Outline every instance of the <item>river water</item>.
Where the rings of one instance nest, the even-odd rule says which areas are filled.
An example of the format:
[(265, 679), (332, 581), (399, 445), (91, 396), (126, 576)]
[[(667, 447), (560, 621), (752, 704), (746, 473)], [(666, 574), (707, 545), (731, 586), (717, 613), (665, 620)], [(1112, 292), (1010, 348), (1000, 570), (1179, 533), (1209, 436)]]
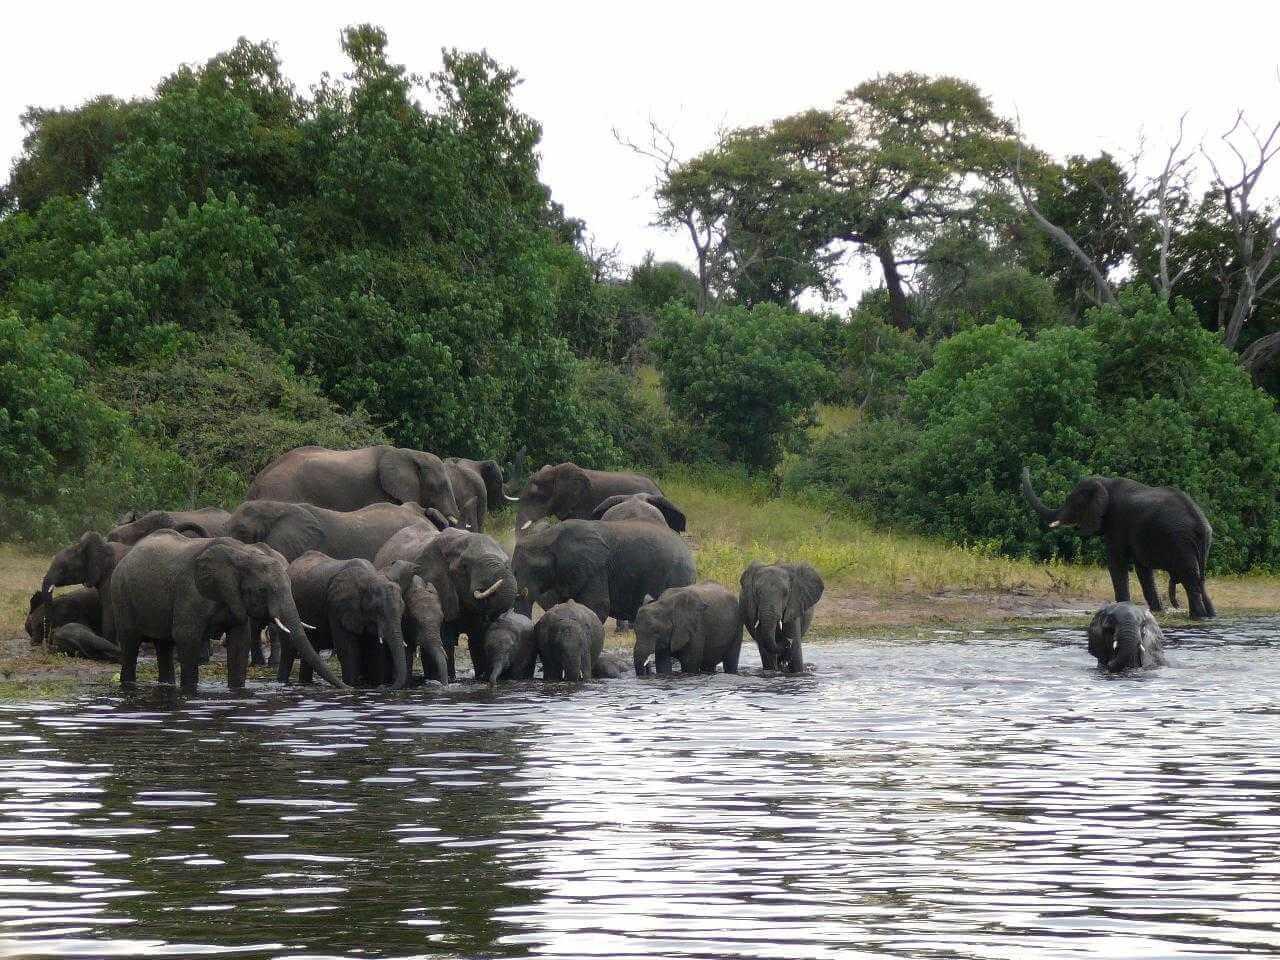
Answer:
[(169, 691), (0, 708), (0, 955), (32, 956), (497, 957), (1209, 957), (1280, 950), (1280, 619), (1172, 630), (1169, 667), (1138, 676), (1109, 678), (1093, 668), (1080, 630), (943, 634), (918, 642), (859, 640), (807, 645), (814, 672), (794, 679), (753, 673), (506, 688), (495, 693), (471, 686), (394, 694), (286, 690), (265, 684), (236, 699), (212, 686), (185, 702)]

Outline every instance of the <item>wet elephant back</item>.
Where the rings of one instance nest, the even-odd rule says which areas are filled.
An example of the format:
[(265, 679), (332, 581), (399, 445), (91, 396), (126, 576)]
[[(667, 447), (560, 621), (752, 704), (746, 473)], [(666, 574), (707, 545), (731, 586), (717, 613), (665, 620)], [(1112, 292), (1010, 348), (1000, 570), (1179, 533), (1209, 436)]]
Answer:
[(374, 565), (379, 569), (384, 569), (397, 560), (405, 560), (416, 564), (427, 547), (440, 533), (432, 524), (406, 526), (395, 533), (379, 548), (374, 558)]
[(407, 527), (421, 527), (436, 533), (435, 526), (425, 519), (422, 511), (414, 506), (403, 506), (380, 502), (354, 511), (322, 511), (322, 517), (329, 529), (325, 552), (337, 559), (362, 559), (373, 561), (391, 538)]

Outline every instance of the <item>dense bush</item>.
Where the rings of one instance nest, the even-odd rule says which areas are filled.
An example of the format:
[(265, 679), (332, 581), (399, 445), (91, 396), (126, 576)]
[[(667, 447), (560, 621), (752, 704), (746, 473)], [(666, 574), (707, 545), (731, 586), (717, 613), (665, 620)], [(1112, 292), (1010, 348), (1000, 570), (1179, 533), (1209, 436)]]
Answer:
[(804, 441), (806, 428), (813, 425), (814, 405), (833, 390), (835, 381), (821, 359), (824, 353), (823, 323), (812, 317), (768, 303), (751, 307), (722, 307), (703, 316), (673, 304), (663, 311), (653, 346), (666, 395), (675, 415), (725, 449), (730, 459), (756, 469), (771, 469), (779, 463), (785, 450), (797, 449)]
[(1043, 499), (1056, 504), (1083, 475), (1125, 475), (1149, 484), (1180, 486), (1201, 504), (1216, 532), (1211, 565), (1222, 571), (1280, 564), (1280, 514), (1274, 492), (1280, 482), (1280, 424), (1270, 397), (1254, 387), (1216, 335), (1203, 329), (1187, 303), (1165, 304), (1147, 290), (1133, 290), (1116, 306), (1092, 310), (1082, 328), (1050, 328), (1031, 339), (1015, 322), (1003, 321), (964, 332), (938, 346), (934, 366), (911, 383), (901, 424), (870, 423), (821, 442), (810, 461), (792, 470), (790, 484), (827, 483), (865, 502), (881, 517), (958, 540), (994, 542), (1007, 552), (1045, 557), (1052, 554), (1100, 556), (1099, 541), (1081, 541), (1074, 533), (1043, 530), (1017, 491), (1021, 465), (1029, 465)]
[(884, 320), (874, 309), (853, 310), (846, 321), (832, 324), (832, 351), (829, 362), (835, 366), (839, 379), (835, 400), (855, 406), (870, 415), (883, 415), (895, 412), (902, 402), (909, 381), (927, 365), (930, 351), (929, 345), (910, 332), (900, 330)]

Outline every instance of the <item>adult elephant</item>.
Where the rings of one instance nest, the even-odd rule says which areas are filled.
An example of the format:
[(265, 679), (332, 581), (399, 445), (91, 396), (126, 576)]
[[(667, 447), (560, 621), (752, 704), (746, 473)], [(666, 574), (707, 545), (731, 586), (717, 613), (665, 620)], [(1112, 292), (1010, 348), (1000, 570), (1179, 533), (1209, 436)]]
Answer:
[(491, 688), (502, 682), (514, 682), (533, 678), (538, 656), (538, 649), (535, 637), (535, 625), (529, 618), (513, 611), (508, 611), (489, 624), (481, 640), (484, 650), (483, 657), (488, 666), (488, 674), (476, 674), (476, 681), (487, 681)]
[(486, 676), (489, 671), (483, 648), (482, 638), (488, 625), (512, 607), (516, 597), (516, 583), (508, 556), (498, 542), (488, 535), (453, 528), (437, 531), (414, 527), (402, 530), (388, 541), (375, 557), (375, 566), (385, 570), (398, 559), (416, 564), (420, 578), (435, 587), (443, 613), (442, 640), (446, 651), (449, 681), (456, 679), (455, 655), (459, 637), (465, 634), (477, 676)]
[(533, 529), (517, 542), (512, 564), (521, 590), (516, 610), (529, 616), (535, 601), (546, 611), (558, 603), (574, 600), (588, 607), (602, 622), (610, 615), (620, 621), (632, 621), (646, 595), (657, 596), (670, 587), (692, 584), (696, 572), (690, 549), (680, 536), (666, 527), (645, 521), (595, 521), (574, 519)]
[(538, 620), (534, 630), (534, 637), (538, 656), (542, 663), (544, 680), (575, 682), (590, 680), (594, 675), (595, 665), (603, 650), (604, 632), (602, 620), (587, 607), (573, 600), (554, 605)]
[(374, 504), (353, 511), (336, 511), (308, 504), (270, 500), (250, 500), (238, 506), (227, 525), (227, 535), (244, 543), (265, 543), (281, 553), (288, 563), (310, 550), (317, 550), (335, 559), (373, 559), (381, 548), (394, 534), (408, 527), (414, 527), (435, 533), (438, 528), (417, 505)]
[(158, 529), (173, 529), (190, 537), (209, 538), (226, 535), (226, 527), (231, 515), (228, 511), (218, 508), (204, 508), (199, 510), (185, 511), (153, 510), (141, 513), (132, 511), (124, 515), (116, 526), (109, 531), (106, 537), (108, 541), (131, 545)]
[(1174, 487), (1152, 487), (1130, 479), (1095, 476), (1082, 479), (1070, 492), (1061, 507), (1055, 509), (1043, 504), (1033, 489), (1029, 470), (1023, 467), (1022, 492), (1039, 517), (1051, 528), (1074, 526), (1085, 536), (1101, 535), (1106, 546), (1108, 565), (1116, 602), (1130, 601), (1129, 566), (1135, 566), (1147, 607), (1157, 612), (1163, 609), (1153, 572), (1160, 569), (1169, 573), (1171, 600), (1176, 582), (1187, 590), (1192, 617), (1198, 619), (1217, 615), (1205, 585), (1207, 556), (1212, 542), (1212, 529), (1198, 505), (1184, 492)]
[(488, 513), (501, 508), (507, 499), (503, 486), (504, 481), (501, 466), (494, 460), (475, 461), (470, 459), (449, 457), (444, 461), (465, 528), (482, 532)]
[(767, 565), (753, 561), (740, 577), (739, 611), (743, 623), (757, 645), (764, 669), (780, 669), (786, 672), (799, 673), (803, 671), (802, 639), (812, 623), (814, 607), (824, 591), (824, 583), (815, 569), (807, 563)]
[(589, 519), (597, 505), (612, 496), (639, 493), (662, 494), (656, 483), (647, 477), (635, 474), (588, 470), (569, 461), (555, 466), (546, 465), (531, 475), (520, 497), (516, 524), (517, 532), (523, 532), (543, 517), (554, 516), (560, 519)]
[(738, 597), (719, 583), (706, 582), (666, 590), (657, 598), (642, 605), (635, 620), (634, 666), (637, 676), (646, 675), (648, 658), (653, 657), (657, 674), (671, 674), (673, 660), (679, 661), (683, 673), (714, 673), (718, 664), (723, 664), (725, 673), (736, 673), (743, 639)]
[[(402, 629), (405, 607), (400, 587), (376, 570), (370, 561), (362, 559), (337, 560), (317, 551), (308, 551), (288, 565), (288, 576), (299, 615), (315, 626), (311, 642), (316, 649), (333, 648), (341, 665), (343, 682), (350, 686), (385, 686), (389, 667), (392, 687), (400, 690), (407, 685), (406, 645)], [(284, 684), (290, 681), (294, 658), (292, 643), (283, 643), (277, 678)], [(300, 670), (300, 682), (311, 683), (311, 670), (305, 663)]]
[(605, 499), (596, 506), (589, 519), (602, 520), (621, 520), (634, 519), (665, 524), (675, 531), (682, 532), (686, 530), (686, 516), (674, 503), (662, 495), (649, 493), (627, 495), (619, 494)]
[(283, 454), (260, 472), (251, 484), (246, 498), (308, 503), (331, 510), (354, 511), (374, 503), (417, 504), (425, 509), (436, 508), (452, 525), (460, 523), (460, 511), (443, 461), (435, 455), (411, 449), (381, 445), (342, 451), (313, 446), (300, 447)]
[(420, 578), (417, 565), (405, 560), (395, 560), (384, 568), (379, 568), (380, 573), (400, 588), (405, 608), (402, 624), (402, 631), (407, 647), (406, 665), (407, 679), (412, 680), (414, 663), (417, 653), (421, 651), (424, 679), (445, 684), (449, 682), (448, 661), (442, 638), (443, 612), (436, 587)]
[(253, 622), (273, 621), (312, 669), (333, 686), (341, 686), (311, 645), (297, 611), (286, 570), (268, 554), (231, 538), (191, 539), (171, 530), (160, 530), (141, 540), (118, 564), (112, 578), (109, 597), (121, 656), (121, 685), (134, 686), (139, 643), (146, 638), (155, 641), (160, 682), (173, 684), (175, 648), (181, 667), (181, 687), (186, 692), (195, 692), (203, 641), (227, 633), (227, 685), (233, 689), (244, 687)]
[(1162, 631), (1150, 612), (1126, 601), (1103, 606), (1095, 615), (1088, 629), (1088, 649), (1103, 669), (1113, 673), (1128, 669), (1157, 667), (1164, 664)]

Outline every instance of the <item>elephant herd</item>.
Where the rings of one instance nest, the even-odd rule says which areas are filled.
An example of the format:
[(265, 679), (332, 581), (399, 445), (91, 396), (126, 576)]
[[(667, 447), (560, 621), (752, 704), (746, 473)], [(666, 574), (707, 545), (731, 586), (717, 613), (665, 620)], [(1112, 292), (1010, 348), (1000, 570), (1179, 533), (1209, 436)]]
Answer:
[[(744, 628), (756, 643), (764, 669), (803, 672), (802, 643), (825, 585), (809, 564), (749, 564), (735, 593), (716, 583), (697, 583), (693, 556), (683, 536), (688, 518), (647, 476), (585, 469), (573, 463), (545, 466), (529, 476), (518, 498), (507, 494), (500, 465), (381, 445), (346, 451), (304, 446), (284, 454), (259, 473), (236, 510), (151, 511), (127, 516), (105, 535), (91, 530), (56, 555), (31, 603), (26, 632), (65, 653), (121, 662), (121, 684), (134, 683), (140, 644), (154, 644), (160, 680), (193, 690), (215, 641), (226, 641), (228, 686), (243, 687), (250, 662), (274, 664), (280, 681), (290, 682), (295, 660), (303, 683), (319, 677), (334, 686), (407, 686), (417, 679), (443, 684), (456, 681), (455, 650), (465, 636), (475, 678), (490, 683), (533, 678), (539, 665), (548, 681), (620, 675), (623, 667), (604, 652), (604, 621), (634, 625), (633, 667), (636, 674), (681, 672), (737, 671)], [(1186, 493), (1120, 478), (1086, 477), (1056, 510), (1040, 502), (1024, 469), (1023, 494), (1048, 527), (1069, 525), (1104, 538), (1117, 602), (1101, 609), (1089, 629), (1089, 650), (1108, 671), (1162, 663), (1162, 636), (1150, 613), (1129, 603), (1128, 569), (1135, 565), (1149, 610), (1162, 610), (1154, 572), (1167, 571), (1171, 604), (1181, 582), (1195, 618), (1215, 615), (1204, 582), (1212, 529)], [(510, 500), (518, 503), (514, 552), (483, 532), (488, 514)], [(80, 587), (54, 596), (55, 586)]]
[[(228, 687), (243, 687), (251, 662), (275, 664), (279, 681), (290, 682), (295, 661), (304, 684), (317, 676), (331, 685), (405, 687), (418, 680), (443, 684), (456, 681), (455, 650), (465, 637), (476, 680), (491, 684), (531, 678), (572, 681), (621, 675), (624, 665), (604, 651), (604, 622), (611, 617), (636, 629), (632, 665), (637, 674), (669, 673), (677, 660), (682, 672), (736, 671), (744, 627), (757, 644), (764, 667), (796, 673), (804, 670), (801, 642), (824, 586), (808, 564), (753, 564), (742, 574), (740, 595), (714, 583), (698, 583), (683, 512), (646, 476), (583, 469), (572, 463), (546, 466), (530, 475), (519, 498), (507, 494), (499, 465), (380, 445), (346, 452), (305, 446), (278, 457), (253, 480), (246, 500), (234, 510), (154, 511), (126, 516), (106, 534), (90, 530), (55, 556), (31, 605), (26, 632), (62, 652), (119, 662), (121, 685), (134, 685), (140, 645), (154, 644), (159, 680), (192, 691), (215, 642), (225, 642)], [(512, 555), (483, 530), (488, 514), (508, 501), (517, 501), (516, 544)]]

